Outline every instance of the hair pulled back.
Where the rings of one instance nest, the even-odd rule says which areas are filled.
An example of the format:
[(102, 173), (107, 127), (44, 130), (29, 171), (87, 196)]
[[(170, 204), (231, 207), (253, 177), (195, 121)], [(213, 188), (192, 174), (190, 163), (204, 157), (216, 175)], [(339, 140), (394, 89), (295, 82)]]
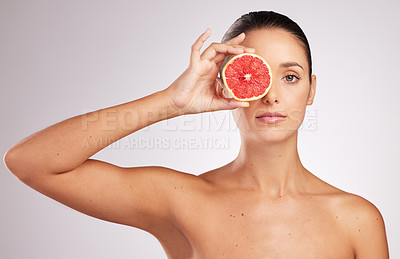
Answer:
[(303, 31), (298, 24), (286, 16), (272, 11), (254, 11), (243, 15), (234, 22), (223, 36), (222, 41), (223, 43), (237, 36), (243, 32), (246, 33), (258, 29), (282, 29), (290, 33), (296, 37), (303, 46), (308, 61), (309, 69), (309, 76), (311, 79), (312, 71), (312, 67), (311, 52), (309, 44), (307, 39)]

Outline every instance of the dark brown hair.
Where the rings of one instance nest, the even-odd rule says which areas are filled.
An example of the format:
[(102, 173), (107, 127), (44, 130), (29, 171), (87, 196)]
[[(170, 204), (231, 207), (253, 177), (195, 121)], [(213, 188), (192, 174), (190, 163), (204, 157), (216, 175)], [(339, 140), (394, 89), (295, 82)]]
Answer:
[(243, 32), (246, 33), (256, 29), (260, 29), (267, 28), (275, 29), (277, 28), (285, 30), (290, 33), (294, 35), (301, 43), (303, 45), (308, 62), (309, 66), (309, 76), (311, 80), (312, 68), (311, 52), (309, 44), (307, 39), (303, 31), (298, 24), (286, 16), (272, 11), (255, 11), (243, 15), (234, 22), (227, 31), (223, 37), (222, 42), (225, 42), (237, 36)]

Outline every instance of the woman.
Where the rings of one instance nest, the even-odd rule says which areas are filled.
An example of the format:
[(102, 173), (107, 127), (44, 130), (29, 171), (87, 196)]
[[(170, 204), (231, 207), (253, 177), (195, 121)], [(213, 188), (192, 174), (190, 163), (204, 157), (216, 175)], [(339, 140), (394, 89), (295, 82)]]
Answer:
[[(375, 206), (361, 197), (340, 190), (320, 180), (302, 166), (297, 149), (297, 134), (305, 113), (306, 106), (312, 104), (315, 95), (316, 77), (312, 75), (310, 50), (306, 37), (297, 24), (285, 16), (272, 12), (253, 12), (240, 17), (226, 33), (222, 43), (213, 43), (201, 53), (200, 49), (211, 33), (209, 29), (196, 40), (192, 47), (189, 66), (176, 81), (163, 90), (130, 102), (74, 117), (51, 126), (19, 142), (6, 153), (4, 160), (11, 172), (32, 188), (68, 206), (93, 217), (142, 229), (154, 235), (160, 242), (169, 258), (389, 258), (383, 218)], [(230, 109), (240, 130), (242, 144), (237, 158), (228, 164), (197, 176), (163, 167), (154, 166), (123, 168), (105, 162), (89, 159), (93, 155), (113, 142), (156, 122), (181, 115), (214, 111)], [(268, 61), (273, 72), (272, 86), (267, 95), (257, 101), (240, 102), (230, 98), (223, 89), (218, 73), (226, 57), (244, 52), (257, 53)]]

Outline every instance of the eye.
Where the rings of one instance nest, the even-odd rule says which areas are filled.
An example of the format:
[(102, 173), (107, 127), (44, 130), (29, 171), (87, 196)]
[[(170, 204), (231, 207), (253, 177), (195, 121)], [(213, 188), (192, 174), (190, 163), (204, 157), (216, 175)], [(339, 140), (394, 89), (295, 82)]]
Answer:
[(283, 78), (289, 83), (293, 83), (300, 79), (300, 78), (292, 74), (288, 75)]

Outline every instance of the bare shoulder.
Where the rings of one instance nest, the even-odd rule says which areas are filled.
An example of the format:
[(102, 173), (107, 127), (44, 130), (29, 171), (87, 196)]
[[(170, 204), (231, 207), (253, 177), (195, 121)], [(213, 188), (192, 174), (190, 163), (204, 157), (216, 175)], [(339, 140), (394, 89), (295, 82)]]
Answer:
[(341, 214), (348, 217), (349, 219), (351, 218), (354, 220), (369, 220), (373, 219), (376, 221), (382, 220), (382, 216), (380, 212), (376, 206), (371, 202), (364, 198), (356, 194), (349, 193), (342, 190), (337, 197), (336, 204), (336, 209), (340, 210)]
[(331, 209), (340, 214), (345, 218), (350, 219), (358, 220), (365, 219), (373, 219), (377, 221), (382, 221), (382, 216), (380, 212), (376, 206), (372, 203), (366, 199), (356, 194), (350, 193), (342, 190), (334, 186), (329, 184), (322, 180), (314, 176), (313, 175), (313, 180), (312, 189), (316, 194), (320, 194), (324, 201)]
[(355, 256), (355, 258), (389, 258), (389, 257), (385, 226), (383, 217), (379, 210), (373, 203), (358, 195), (339, 190), (333, 196), (328, 203), (332, 212), (336, 215), (336, 219), (342, 229), (344, 234), (351, 240)]
[(364, 230), (370, 229), (371, 227), (380, 228), (384, 227), (383, 222), (383, 218), (378, 208), (372, 203), (366, 199), (358, 195), (342, 191), (337, 193), (331, 204), (333, 210), (343, 219), (345, 224), (349, 226), (349, 231), (356, 232), (361, 232)]
[(324, 207), (328, 209), (329, 213), (337, 226), (343, 234), (351, 243), (355, 257), (365, 259), (380, 258), (385, 259), (389, 257), (385, 226), (383, 217), (378, 208), (370, 201), (358, 195), (341, 190), (327, 183), (316, 177), (313, 177), (312, 189), (321, 199), (319, 200)]

